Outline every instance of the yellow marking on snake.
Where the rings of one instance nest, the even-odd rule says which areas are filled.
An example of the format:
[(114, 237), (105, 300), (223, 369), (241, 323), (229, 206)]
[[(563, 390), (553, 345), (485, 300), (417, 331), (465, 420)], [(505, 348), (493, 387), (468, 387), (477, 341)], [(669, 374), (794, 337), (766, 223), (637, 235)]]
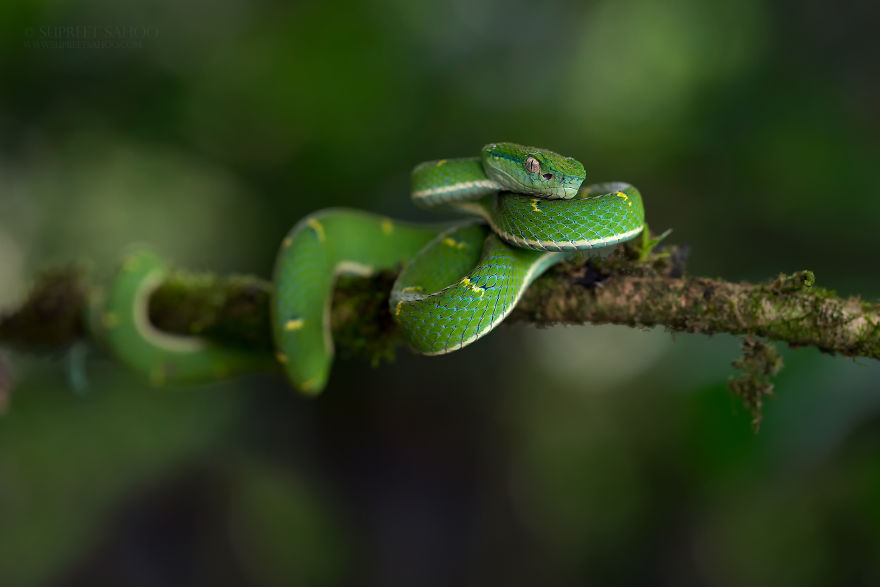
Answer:
[(469, 278), (465, 277), (460, 283), (465, 286), (469, 289), (478, 294), (479, 292), (481, 299), (485, 293), (485, 289), (478, 286), (472, 282)]
[(451, 237), (447, 237), (442, 241), (444, 245), (459, 249), (462, 249), (468, 246), (467, 243), (454, 240)]
[(307, 225), (313, 229), (316, 233), (320, 242), (325, 242), (325, 233), (323, 225), (318, 221), (312, 218), (308, 220)]
[(539, 199), (532, 199), (531, 201), (531, 205), (534, 211), (537, 212), (541, 212), (541, 211), (538, 207)]
[(408, 286), (410, 287), (403, 288), (400, 293), (405, 293), (409, 291), (423, 291), (424, 288), (421, 286)]
[(628, 205), (632, 206), (632, 202), (630, 200), (628, 195), (623, 192), (618, 192), (614, 195), (618, 195), (616, 196), (621, 197), (628, 203)]
[(436, 164), (437, 167), (439, 167), (443, 165), (447, 162), (447, 159), (441, 159), (443, 160), (439, 160)]
[(381, 225), (381, 229), (384, 235), (389, 236), (393, 231), (393, 224), (391, 220), (386, 218), (382, 220)]
[(302, 328), (304, 324), (304, 319), (293, 319), (287, 321), (284, 325), (284, 329), (287, 331), (294, 331), (298, 330)]
[(300, 390), (305, 392), (310, 391), (315, 387), (316, 383), (316, 378), (312, 378), (300, 384)]
[(276, 354), (276, 359), (279, 363), (284, 364), (286, 364), (288, 359), (287, 358), (284, 354), (280, 352)]
[(283, 239), (282, 244), (282, 248), (287, 248), (292, 244), (292, 240), (294, 240), (289, 236), (288, 236)]
[(119, 318), (115, 313), (107, 312), (102, 315), (101, 322), (104, 327), (108, 329), (111, 329), (115, 327), (119, 324)]
[(395, 309), (395, 315), (399, 316), (403, 305), (403, 301), (399, 301)]

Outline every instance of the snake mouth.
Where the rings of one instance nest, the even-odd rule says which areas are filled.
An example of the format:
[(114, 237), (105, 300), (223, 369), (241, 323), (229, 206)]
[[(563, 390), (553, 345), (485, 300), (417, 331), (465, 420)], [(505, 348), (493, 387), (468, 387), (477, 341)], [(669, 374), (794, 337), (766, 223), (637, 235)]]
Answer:
[(557, 188), (558, 192), (558, 195), (564, 199), (570, 199), (576, 196), (579, 190), (580, 184), (582, 182), (578, 182), (576, 178), (572, 179), (566, 179), (563, 184)]
[(492, 174), (490, 178), (508, 191), (542, 197), (547, 197), (563, 199), (570, 199), (577, 194), (579, 186), (578, 178), (561, 174), (547, 173), (540, 175), (543, 180), (549, 181), (556, 177), (560, 185), (549, 186), (541, 185), (540, 182), (527, 191), (528, 186), (524, 184), (522, 180), (503, 168), (492, 168)]

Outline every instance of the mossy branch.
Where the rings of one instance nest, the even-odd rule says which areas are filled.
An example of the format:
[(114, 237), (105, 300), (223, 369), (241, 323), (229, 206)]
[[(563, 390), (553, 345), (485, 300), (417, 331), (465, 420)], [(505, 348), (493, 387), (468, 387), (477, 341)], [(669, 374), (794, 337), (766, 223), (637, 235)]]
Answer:
[(581, 266), (562, 267), (535, 283), (526, 293), (510, 319), (542, 324), (610, 323), (637, 326), (662, 325), (673, 331), (709, 334), (716, 333), (742, 334), (786, 342), (793, 346), (813, 346), (824, 352), (880, 359), (880, 304), (867, 302), (858, 298), (840, 298), (832, 291), (814, 286), (814, 275), (808, 270), (789, 275), (781, 275), (769, 282), (756, 284), (701, 277), (675, 276), (654, 270), (654, 266), (612, 269), (596, 288), (581, 287), (578, 279), (585, 269)]
[[(674, 245), (655, 252), (657, 239), (646, 238), (621, 248), (608, 257), (559, 265), (534, 282), (508, 320), (543, 325), (559, 324), (610, 323), (641, 327), (661, 325), (670, 330), (705, 334), (730, 333), (783, 341), (795, 346), (812, 346), (829, 353), (880, 359), (880, 305), (855, 298), (839, 298), (831, 291), (814, 286), (813, 273), (806, 271), (780, 276), (764, 284), (736, 283), (714, 278), (684, 276), (685, 250)], [(171, 332), (202, 335), (236, 345), (271, 349), (269, 318), (270, 283), (255, 276), (220, 276), (175, 270), (150, 299), (150, 317), (158, 327)], [(73, 267), (44, 273), (21, 306), (0, 318), (0, 345), (54, 352), (88, 336), (81, 317), (93, 288), (82, 269)], [(332, 319), (335, 340), (340, 351), (378, 361), (389, 357), (400, 342), (386, 301), (394, 278), (391, 273), (381, 273), (369, 278), (341, 278), (334, 296)]]

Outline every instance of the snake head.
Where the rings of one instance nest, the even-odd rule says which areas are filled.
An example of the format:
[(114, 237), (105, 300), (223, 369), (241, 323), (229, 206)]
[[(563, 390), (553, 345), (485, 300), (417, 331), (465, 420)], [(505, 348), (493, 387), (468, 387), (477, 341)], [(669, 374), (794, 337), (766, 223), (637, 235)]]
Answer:
[(509, 191), (534, 195), (550, 199), (569, 199), (574, 197), (586, 176), (584, 166), (578, 160), (543, 149), (504, 142), (488, 144), (481, 151), (482, 164), (487, 177)]

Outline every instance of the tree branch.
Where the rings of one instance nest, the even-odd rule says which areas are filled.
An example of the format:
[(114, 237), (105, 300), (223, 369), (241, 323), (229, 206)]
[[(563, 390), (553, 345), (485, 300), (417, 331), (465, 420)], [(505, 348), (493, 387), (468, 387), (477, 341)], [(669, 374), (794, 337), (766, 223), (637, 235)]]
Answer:
[[(676, 332), (746, 334), (786, 342), (794, 346), (814, 346), (829, 353), (880, 359), (880, 305), (855, 298), (839, 298), (831, 291), (813, 286), (813, 274), (806, 270), (762, 284), (734, 283), (717, 279), (683, 276), (685, 251), (672, 245), (660, 253), (644, 253), (654, 245), (649, 240), (623, 247), (607, 258), (559, 265), (537, 280), (525, 294), (508, 320), (541, 325), (557, 324), (610, 323), (637, 326), (662, 325)], [(172, 332), (203, 335), (234, 345), (271, 349), (269, 314), (270, 283), (253, 276), (220, 276), (175, 270), (150, 300), (150, 317), (159, 328)], [(49, 272), (40, 278), (21, 307), (0, 318), (0, 344), (41, 352), (59, 350), (87, 336), (82, 317), (90, 294), (94, 289), (81, 269), (73, 267)], [(400, 341), (386, 303), (394, 274), (381, 273), (369, 278), (341, 278), (335, 292), (332, 316), (334, 338), (341, 351), (379, 361), (388, 358)]]
[(880, 305), (855, 298), (839, 298), (831, 291), (813, 286), (815, 276), (806, 270), (762, 284), (736, 283), (702, 277), (672, 277), (660, 274), (613, 274), (590, 291), (577, 285), (578, 267), (562, 269), (535, 284), (524, 296), (511, 319), (543, 324), (610, 323), (637, 326), (663, 325), (674, 331), (710, 334), (715, 333), (745, 334), (786, 342), (793, 346), (814, 346), (825, 352), (880, 359)]

